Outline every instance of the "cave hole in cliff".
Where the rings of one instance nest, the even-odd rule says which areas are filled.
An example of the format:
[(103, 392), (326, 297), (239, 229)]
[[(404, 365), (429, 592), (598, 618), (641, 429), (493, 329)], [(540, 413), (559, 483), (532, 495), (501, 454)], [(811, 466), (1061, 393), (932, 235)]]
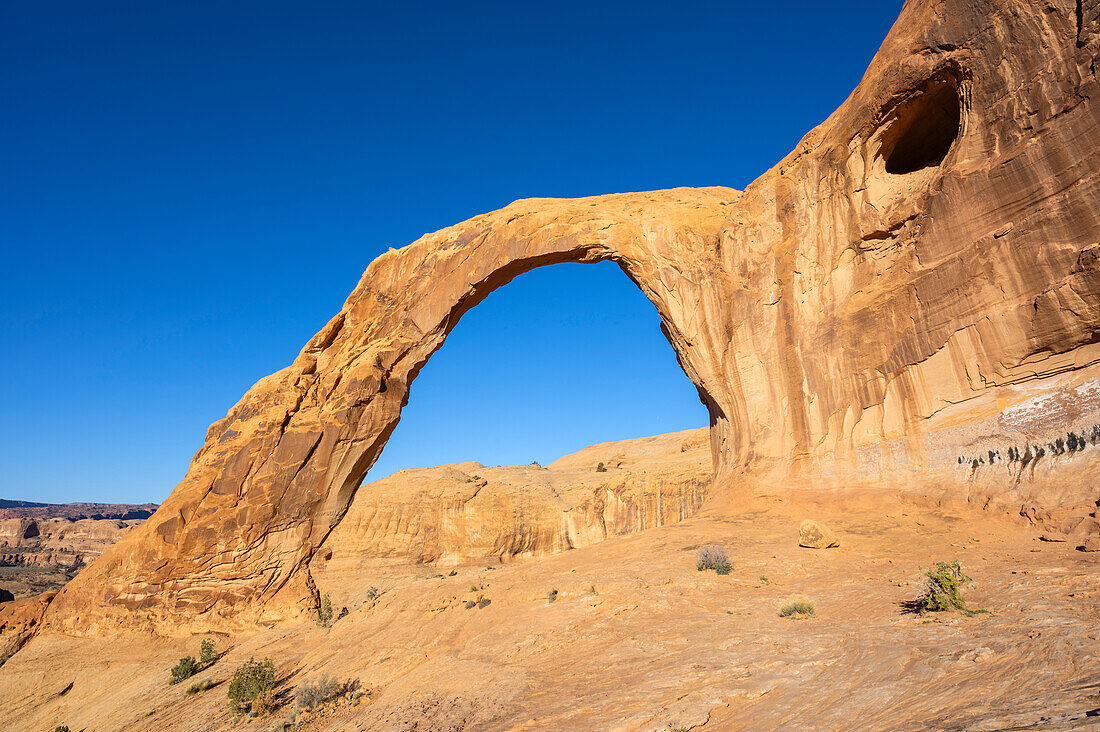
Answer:
[(941, 74), (934, 77), (901, 103), (890, 116), (880, 150), (888, 173), (902, 175), (941, 165), (959, 135), (961, 120), (961, 108), (957, 81), (952, 74)]
[(398, 470), (474, 461), (490, 466), (544, 464), (596, 443), (642, 437), (707, 426), (710, 417), (694, 384), (688, 379), (664, 333), (655, 307), (616, 263), (607, 261), (595, 263), (560, 262), (537, 267), (502, 285), (466, 313), (416, 376), (398, 425), (363, 482), (378, 480)]

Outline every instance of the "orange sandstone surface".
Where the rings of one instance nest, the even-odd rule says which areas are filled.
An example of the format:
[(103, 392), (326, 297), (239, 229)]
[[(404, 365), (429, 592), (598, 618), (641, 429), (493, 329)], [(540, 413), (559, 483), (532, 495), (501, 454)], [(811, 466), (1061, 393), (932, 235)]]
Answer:
[[(269, 655), (278, 661), (284, 692), (322, 668), (370, 687), (366, 702), (309, 723), (327, 729), (501, 729), (821, 728), (1077, 728), (1096, 720), (1096, 549), (1100, 548), (1096, 470), (1100, 454), (1100, 123), (1096, 61), (1100, 46), (1100, 4), (1092, 0), (910, 0), (853, 94), (784, 159), (745, 189), (686, 188), (575, 199), (528, 199), (425, 236), (372, 262), (340, 311), (286, 368), (261, 380), (209, 432), (183, 480), (158, 510), (52, 596), (0, 605), (0, 639), (17, 653), (0, 669), (0, 721), (106, 729), (216, 729), (227, 723), (222, 687), (190, 697), (163, 685), (167, 666), (204, 633), (218, 633), (230, 653), (211, 669), (217, 683), (246, 655)], [(710, 476), (655, 485), (610, 460), (607, 475), (562, 465), (495, 473), (467, 463), (359, 487), (398, 422), (415, 377), (465, 312), (516, 276), (544, 264), (615, 261), (655, 306), (679, 361), (709, 411)], [(957, 557), (975, 578), (974, 603), (991, 614), (922, 619), (899, 610), (921, 565)], [(694, 546), (724, 545), (735, 567), (726, 577), (694, 571)], [(806, 622), (779, 619), (773, 605), (791, 591), (815, 597), (819, 612)], [(820, 521), (841, 537), (835, 550), (798, 548), (803, 519)], [(330, 631), (310, 623), (326, 592), (350, 610)]]

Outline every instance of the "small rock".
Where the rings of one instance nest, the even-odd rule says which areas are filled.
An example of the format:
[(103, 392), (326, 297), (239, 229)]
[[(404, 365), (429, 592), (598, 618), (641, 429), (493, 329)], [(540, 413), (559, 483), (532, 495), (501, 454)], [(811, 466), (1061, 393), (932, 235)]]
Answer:
[(799, 531), (799, 546), (809, 548), (822, 549), (839, 547), (839, 540), (835, 533), (823, 525), (813, 520), (804, 520), (800, 526)]
[(1100, 552), (1100, 536), (1091, 536), (1082, 543), (1078, 544), (1075, 548), (1079, 551), (1088, 552)]

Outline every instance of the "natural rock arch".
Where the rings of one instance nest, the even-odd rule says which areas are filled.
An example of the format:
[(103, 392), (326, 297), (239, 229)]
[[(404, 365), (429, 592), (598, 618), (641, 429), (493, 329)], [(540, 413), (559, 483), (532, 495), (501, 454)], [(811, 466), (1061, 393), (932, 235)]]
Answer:
[[(778, 164), (740, 194), (728, 188), (683, 189), (572, 200), (529, 199), (427, 236), (372, 263), (341, 311), (303, 350), (292, 366), (262, 380), (209, 432), (186, 477), (155, 515), (72, 581), (50, 605), (47, 623), (75, 632), (139, 622), (175, 632), (294, 616), (316, 600), (305, 562), (337, 520), (396, 423), (412, 378), (464, 312), (517, 274), (544, 264), (606, 260), (618, 262), (656, 307), (681, 364), (710, 410), (718, 491), (774, 479), (822, 490), (865, 486), (984, 501), (1039, 516), (1094, 511), (1095, 485), (1067, 468), (1038, 477), (1006, 465), (993, 472), (961, 469), (960, 449), (1006, 448), (1015, 440), (1043, 440), (1043, 423), (1000, 419), (1006, 408), (1042, 394), (1059, 394), (1100, 376), (1100, 115), (1095, 69), (1100, 37), (1068, 1), (910, 0), (852, 97)], [(1076, 421), (1100, 420), (1100, 399), (1071, 409)], [(941, 110), (930, 125), (921, 110)]]
[(166, 614), (193, 618), (220, 611), (241, 620), (281, 614), (272, 598), (287, 599), (295, 611), (309, 606), (313, 593), (307, 567), (313, 552), (345, 513), (352, 497), (397, 424), (414, 378), (466, 312), (517, 276), (541, 266), (567, 262), (616, 261), (656, 307), (665, 333), (690, 379), (697, 385), (716, 425), (725, 419), (721, 404), (727, 400), (706, 318), (699, 317), (715, 300), (700, 283), (713, 264), (719, 230), (738, 194), (729, 188), (688, 189), (573, 200), (530, 199), (427, 236), (400, 251), (392, 250), (373, 262), (339, 313), (308, 343), (291, 366), (258, 382), (223, 419), (212, 425), (184, 480), (155, 515), (123, 544), (128, 553), (107, 569), (106, 584), (121, 566), (153, 567), (105, 597), (112, 607), (147, 610), (151, 596), (167, 600)]

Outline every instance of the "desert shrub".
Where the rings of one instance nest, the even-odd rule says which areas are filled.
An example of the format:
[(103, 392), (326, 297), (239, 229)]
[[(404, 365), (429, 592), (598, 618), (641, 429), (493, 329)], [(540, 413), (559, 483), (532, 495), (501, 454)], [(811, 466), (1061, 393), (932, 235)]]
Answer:
[[(258, 662), (252, 657), (235, 671), (229, 686), (228, 693), (231, 709), (238, 714), (250, 710), (259, 712), (253, 706), (262, 693), (269, 696), (275, 682), (275, 670), (273, 662), (265, 658), (262, 662)], [(267, 703), (270, 699), (263, 699), (261, 705)]]
[(381, 592), (375, 586), (371, 586), (366, 593), (366, 600), (369, 602), (373, 602), (380, 596)]
[(339, 683), (335, 677), (325, 674), (313, 680), (303, 683), (296, 692), (296, 701), (299, 707), (306, 708), (316, 707), (341, 693), (343, 685)]
[(194, 675), (200, 669), (194, 657), (188, 656), (180, 659), (176, 666), (171, 669), (171, 678), (170, 683), (174, 685), (179, 683)]
[(456, 576), (458, 574), (457, 570), (451, 570), (448, 574), (447, 576), (450, 577)]
[(209, 679), (193, 683), (187, 690), (187, 695), (193, 695), (210, 689), (215, 685), (213, 681)]
[(59, 725), (55, 727), (54, 732), (70, 732), (70, 728), (66, 725)]
[(605, 466), (603, 462), (599, 462), (596, 468), (596, 472), (602, 473), (607, 472), (607, 468)]
[(333, 618), (333, 610), (330, 596), (326, 593), (321, 599), (317, 612), (317, 624), (323, 627), (328, 627), (332, 624)]
[(697, 570), (702, 571), (712, 569), (719, 575), (728, 575), (731, 569), (731, 566), (724, 550), (720, 545), (710, 545), (699, 548), (697, 555)]
[(482, 598), (477, 604), (478, 609), (482, 609), (490, 604), (491, 604), (491, 600), (487, 598)]
[(201, 642), (200, 649), (200, 661), (204, 666), (209, 664), (215, 659), (215, 648), (213, 640), (208, 637)]
[(259, 692), (251, 705), (251, 714), (258, 716), (266, 716), (274, 711), (276, 707), (275, 693), (269, 689)]
[(590, 586), (588, 590), (589, 594), (593, 595), (597, 595), (598, 593), (596, 588), (594, 584)]
[(806, 597), (801, 595), (797, 595), (786, 599), (781, 605), (778, 613), (780, 617), (799, 619), (808, 617), (813, 615), (815, 611), (815, 607), (813, 601)]
[(925, 571), (925, 582), (923, 594), (915, 601), (920, 612), (936, 612), (956, 609), (960, 610), (965, 609), (965, 602), (960, 593), (961, 586), (972, 581), (962, 570), (959, 561), (949, 562), (937, 562), (934, 568)]
[(547, 593), (547, 597), (548, 603), (552, 603), (556, 601), (558, 594), (558, 589), (553, 589)]

